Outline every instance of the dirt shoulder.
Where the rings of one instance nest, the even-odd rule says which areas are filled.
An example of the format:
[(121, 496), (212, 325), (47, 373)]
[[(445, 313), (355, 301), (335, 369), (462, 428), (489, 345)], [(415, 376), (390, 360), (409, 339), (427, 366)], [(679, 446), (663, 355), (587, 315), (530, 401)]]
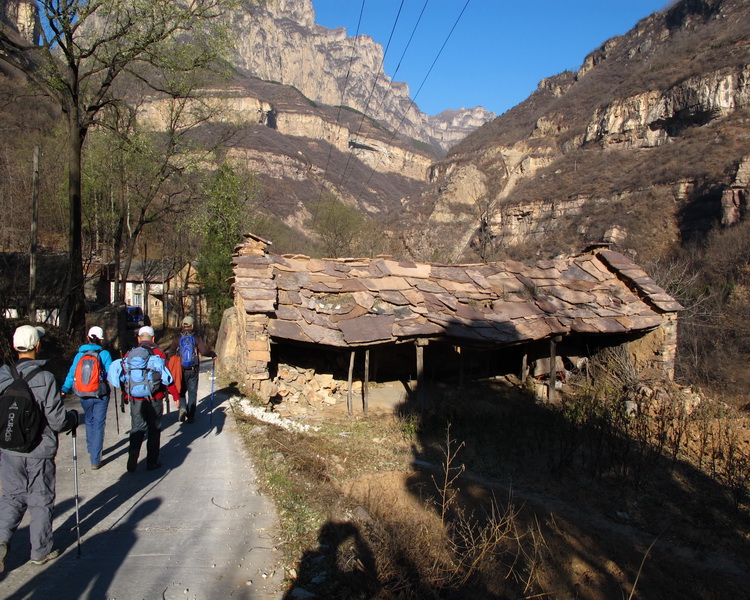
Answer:
[(421, 597), (530, 597), (607, 599), (617, 597), (654, 598), (741, 598), (750, 583), (749, 510), (718, 483), (686, 462), (664, 456), (632, 454), (631, 472), (618, 474), (619, 465), (604, 452), (596, 459), (595, 431), (564, 431), (570, 424), (557, 411), (529, 404), (529, 398), (516, 388), (470, 389), (424, 415), (415, 415), (403, 404), (375, 403), (368, 414), (347, 415), (344, 405), (309, 408), (302, 412), (281, 408), (282, 421), (305, 426), (306, 431), (288, 429), (247, 416), (242, 428), (255, 433), (247, 439), (280, 509), (290, 598), (296, 589), (318, 595), (347, 593), (362, 598)]

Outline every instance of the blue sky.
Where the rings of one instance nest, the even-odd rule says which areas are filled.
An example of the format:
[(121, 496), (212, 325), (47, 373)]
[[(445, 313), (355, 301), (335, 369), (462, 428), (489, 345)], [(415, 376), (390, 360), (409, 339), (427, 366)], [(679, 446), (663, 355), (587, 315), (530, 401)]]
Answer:
[[(665, 7), (668, 0), (468, 0), (430, 0), (410, 0), (365, 0), (359, 32), (370, 36), (385, 48), (393, 29), (393, 35), (385, 60), (385, 72), (395, 80), (408, 82), (413, 98), (423, 83), (415, 102), (426, 114), (437, 114), (443, 110), (480, 105), (500, 115), (524, 100), (537, 86), (539, 80), (569, 69), (577, 70), (587, 54), (612, 37), (626, 33), (642, 18)], [(313, 0), (317, 23), (329, 28), (345, 27), (349, 36), (355, 35), (362, 5), (361, 0)], [(429, 76), (428, 71), (462, 11), (462, 15)], [(405, 54), (404, 50), (424, 8), (422, 17)]]

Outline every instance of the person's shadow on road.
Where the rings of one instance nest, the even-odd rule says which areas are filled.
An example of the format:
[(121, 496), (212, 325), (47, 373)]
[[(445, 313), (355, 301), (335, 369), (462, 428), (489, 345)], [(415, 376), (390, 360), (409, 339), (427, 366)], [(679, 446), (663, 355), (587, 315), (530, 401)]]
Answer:
[(118, 570), (128, 556), (137, 541), (137, 529), (141, 521), (157, 510), (162, 501), (156, 497), (135, 505), (124, 521), (81, 542), (80, 557), (77, 552), (71, 552), (45, 567), (40, 573), (12, 595), (8, 599), (35, 598), (54, 598), (58, 600), (76, 600), (84, 598), (97, 599), (109, 597), (108, 590)]
[(359, 598), (364, 600), (375, 597), (380, 589), (375, 558), (370, 547), (363, 538), (357, 526), (351, 523), (329, 521), (321, 527), (318, 538), (319, 543), (317, 548), (305, 553), (300, 562), (298, 575), (284, 596), (282, 600), (292, 600), (296, 598), (313, 597)]

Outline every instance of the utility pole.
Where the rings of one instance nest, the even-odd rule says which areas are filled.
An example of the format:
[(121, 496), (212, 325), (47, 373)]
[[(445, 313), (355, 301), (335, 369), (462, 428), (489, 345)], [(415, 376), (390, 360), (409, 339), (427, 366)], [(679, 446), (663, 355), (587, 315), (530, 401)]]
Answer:
[(148, 316), (148, 286), (147, 271), (148, 267), (147, 256), (147, 245), (144, 241), (143, 252), (143, 286), (142, 305), (144, 316), (144, 321), (147, 322), (149, 321)]

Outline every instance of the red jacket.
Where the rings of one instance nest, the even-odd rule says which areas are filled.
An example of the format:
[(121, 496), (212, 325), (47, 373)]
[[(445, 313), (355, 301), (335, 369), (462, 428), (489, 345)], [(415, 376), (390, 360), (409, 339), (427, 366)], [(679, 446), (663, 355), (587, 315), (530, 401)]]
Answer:
[[(170, 394), (177, 405), (179, 402), (179, 393), (173, 381), (168, 387), (162, 384), (157, 392), (153, 396), (153, 400), (163, 400), (165, 397), (167, 392)], [(151, 349), (154, 355), (159, 356), (166, 361), (166, 356), (162, 350), (152, 341), (142, 341), (139, 346)], [(144, 400), (141, 398), (133, 398), (123, 391), (126, 400)]]

